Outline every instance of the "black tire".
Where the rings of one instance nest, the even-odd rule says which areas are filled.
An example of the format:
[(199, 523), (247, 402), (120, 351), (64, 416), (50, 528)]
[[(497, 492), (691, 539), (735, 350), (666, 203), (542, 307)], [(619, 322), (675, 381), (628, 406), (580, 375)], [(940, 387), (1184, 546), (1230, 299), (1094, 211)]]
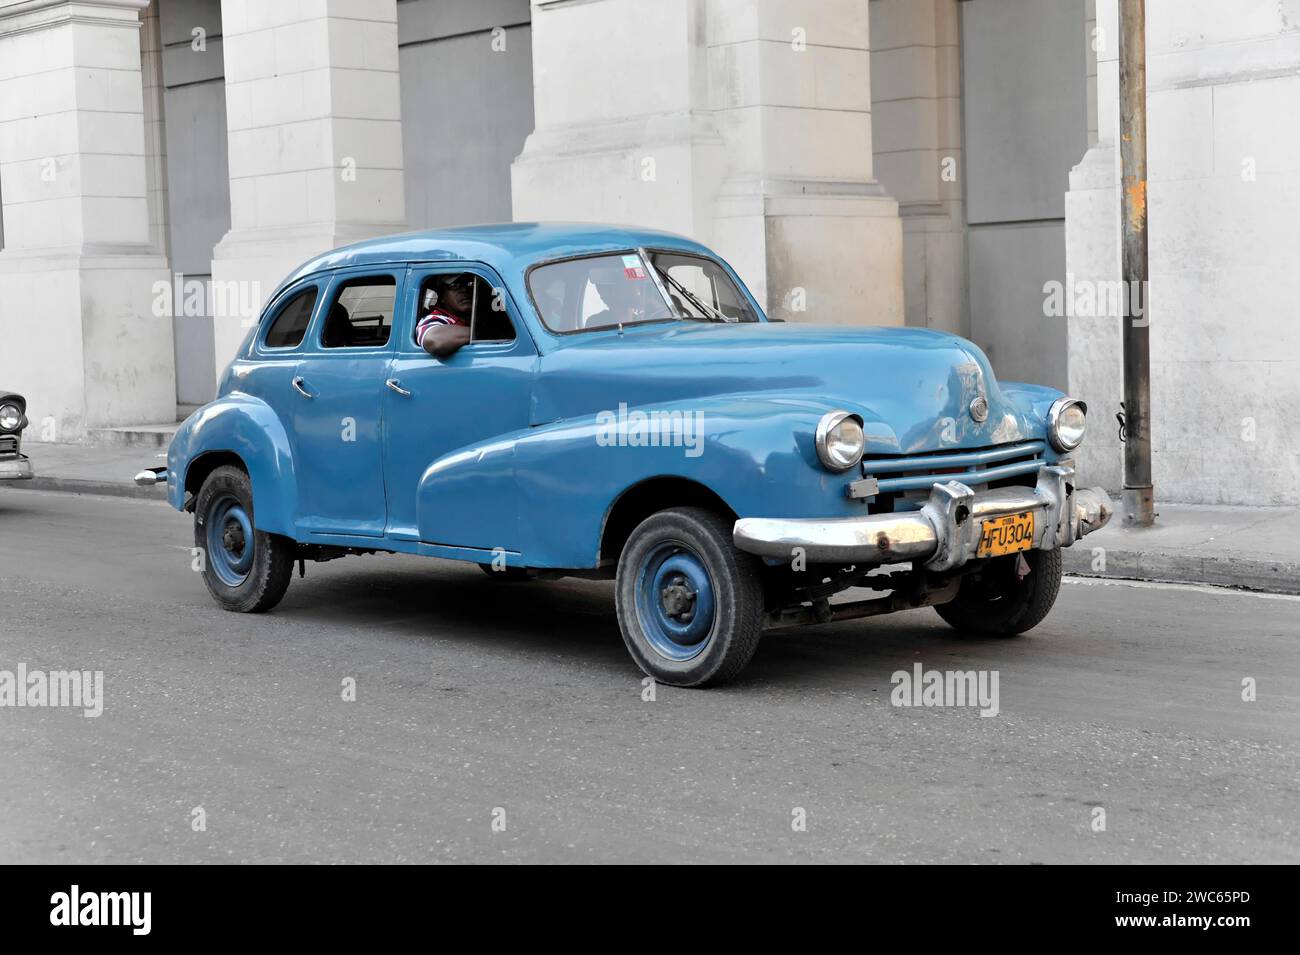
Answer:
[(1061, 549), (1033, 550), (1023, 553), (1031, 572), (1021, 580), (1016, 579), (1017, 554), (991, 559), (981, 570), (963, 578), (957, 596), (953, 601), (934, 607), (940, 617), (957, 630), (970, 634), (1011, 636), (1026, 632), (1041, 622), (1051, 610), (1059, 592), (1063, 572)]
[[(759, 559), (737, 550), (732, 543), (732, 522), (702, 508), (671, 508), (652, 515), (634, 529), (620, 555), (617, 572), (616, 603), (620, 629), (630, 655), (645, 673), (664, 684), (686, 687), (712, 686), (734, 678), (750, 661), (759, 643), (764, 621), (764, 606)], [(699, 618), (704, 636), (683, 651), (693, 653), (689, 658), (674, 658), (655, 646), (663, 631), (648, 631), (665, 612), (651, 593), (662, 594), (668, 590), (654, 591), (653, 580), (669, 562), (684, 560), (702, 572), (701, 584), (687, 609), (676, 611), (692, 617), (705, 604), (700, 594), (707, 593), (709, 616)]]
[[(248, 567), (240, 581), (227, 571), (223, 580), (224, 556), (213, 551), (209, 534), (212, 519), (222, 516), (213, 509), (220, 509), (228, 502), (241, 509), (248, 527), (253, 527), (253, 497), (249, 476), (239, 467), (223, 466), (214, 470), (203, 483), (195, 503), (195, 546), (201, 549), (204, 556), (202, 576), (211, 595), (222, 608), (231, 612), (258, 613), (270, 610), (281, 601), (289, 585), (294, 563), (295, 546), (290, 539), (256, 530), (251, 535), (252, 552)], [(238, 526), (238, 518), (226, 517), (225, 524), (247, 548), (249, 539)]]
[(519, 582), (533, 579), (532, 575), (526, 568), (509, 566), (498, 569), (487, 563), (478, 563), (477, 566), (488, 576), (496, 580), (507, 582)]

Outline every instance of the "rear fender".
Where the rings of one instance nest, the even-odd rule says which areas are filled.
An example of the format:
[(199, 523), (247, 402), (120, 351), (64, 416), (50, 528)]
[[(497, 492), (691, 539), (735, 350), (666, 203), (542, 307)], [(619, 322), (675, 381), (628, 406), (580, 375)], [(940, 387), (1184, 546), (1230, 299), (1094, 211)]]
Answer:
[(236, 392), (222, 397), (195, 412), (177, 431), (168, 449), (168, 498), (173, 507), (183, 510), (186, 500), (186, 484), (191, 470), (206, 454), (223, 453), (237, 455), (249, 475), (254, 497), (254, 524), (259, 531), (293, 537), (298, 507), (296, 478), (290, 441), (283, 423), (267, 403), (250, 395)]

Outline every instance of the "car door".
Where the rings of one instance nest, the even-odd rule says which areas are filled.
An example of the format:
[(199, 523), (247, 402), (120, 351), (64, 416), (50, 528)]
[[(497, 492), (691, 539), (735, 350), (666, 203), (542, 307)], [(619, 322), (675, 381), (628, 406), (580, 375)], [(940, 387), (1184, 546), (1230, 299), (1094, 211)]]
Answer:
[(405, 266), (341, 270), (333, 274), (292, 384), (297, 394), (294, 421), (296, 447), (295, 464), (299, 493), (299, 529), (306, 538), (336, 536), (383, 537), (387, 516), (381, 434), (384, 386), (394, 346), (392, 322), (403, 289)]
[[(498, 436), (527, 428), (536, 349), (499, 275), (483, 264), (463, 262), (411, 268), (407, 275), (390, 375), (383, 399), (384, 435), (384, 469), (388, 501), (388, 532), (392, 537), (451, 546), (514, 550), (518, 548), (518, 511), (512, 452), (499, 450), (473, 479), (437, 478), (431, 483), (421, 506), (419, 492), (422, 478), (433, 463), (454, 452), (478, 446)], [(413, 339), (418, 309), (441, 279), (466, 271), (476, 276), (470, 343), (443, 360), (423, 351)]]
[(238, 363), (238, 390), (260, 399), (270, 406), (285, 429), (291, 454), (295, 451), (294, 423), (299, 397), (291, 382), (299, 375), (306, 338), (314, 316), (320, 309), (327, 278), (318, 275), (287, 288), (267, 308), (246, 361)]

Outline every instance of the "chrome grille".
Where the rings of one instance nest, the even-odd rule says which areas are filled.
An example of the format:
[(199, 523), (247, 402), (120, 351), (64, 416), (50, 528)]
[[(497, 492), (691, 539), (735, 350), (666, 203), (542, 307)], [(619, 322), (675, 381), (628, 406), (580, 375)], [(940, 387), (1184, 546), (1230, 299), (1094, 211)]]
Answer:
[(15, 435), (0, 435), (0, 454), (11, 454), (17, 452), (19, 447), (19, 438)]
[(955, 479), (977, 491), (997, 482), (1022, 483), (1014, 479), (1035, 475), (1045, 463), (1043, 457), (1046, 447), (1044, 441), (1029, 441), (980, 449), (901, 456), (878, 456), (862, 459), (862, 476), (876, 478), (878, 485), (877, 502), (888, 495), (899, 499), (897, 509), (906, 509), (923, 503), (933, 485)]

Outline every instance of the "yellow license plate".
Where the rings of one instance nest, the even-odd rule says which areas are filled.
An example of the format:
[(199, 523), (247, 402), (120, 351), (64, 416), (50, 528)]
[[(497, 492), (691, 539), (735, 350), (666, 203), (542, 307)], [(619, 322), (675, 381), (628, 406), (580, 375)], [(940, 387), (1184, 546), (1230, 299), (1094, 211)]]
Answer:
[(1034, 512), (1028, 511), (1016, 514), (984, 520), (976, 556), (981, 558), (1006, 555), (1030, 549), (1033, 545), (1034, 537)]

